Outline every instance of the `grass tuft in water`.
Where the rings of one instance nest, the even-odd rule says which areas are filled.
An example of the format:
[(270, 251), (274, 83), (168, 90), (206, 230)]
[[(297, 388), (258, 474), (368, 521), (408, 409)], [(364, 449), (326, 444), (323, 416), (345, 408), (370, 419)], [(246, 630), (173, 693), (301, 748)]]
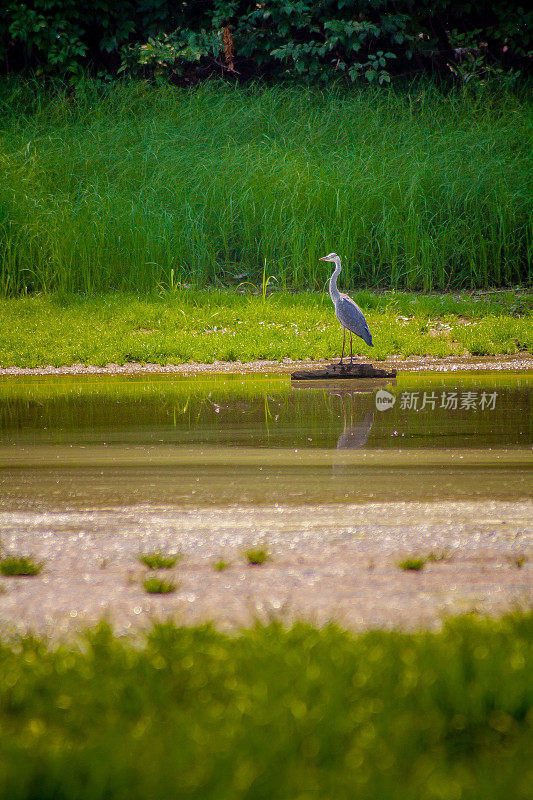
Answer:
[(507, 557), (508, 562), (513, 566), (519, 569), (523, 567), (528, 561), (528, 557), (524, 554), (520, 554), (516, 555), (512, 555)]
[(447, 550), (443, 550), (439, 551), (433, 551), (428, 554), (425, 561), (434, 563), (435, 562), (446, 561), (450, 560), (451, 556), (450, 552)]
[(271, 558), (267, 550), (263, 548), (259, 548), (255, 549), (252, 548), (245, 551), (244, 555), (249, 565), (261, 565)]
[(40, 574), (44, 563), (35, 561), (32, 556), (8, 556), (0, 559), (0, 574), (7, 576), (34, 576)]
[(152, 594), (165, 594), (174, 592), (177, 588), (176, 584), (171, 581), (167, 581), (153, 576), (152, 578), (146, 579), (143, 584), (145, 591)]
[(214, 569), (217, 571), (223, 571), (227, 569), (230, 565), (229, 563), (222, 559), (221, 559), (214, 564)]
[(426, 562), (425, 558), (420, 557), (418, 558), (407, 558), (399, 561), (397, 565), (403, 570), (410, 571), (417, 571), (422, 570)]
[(159, 552), (152, 552), (154, 553), (142, 554), (138, 557), (143, 564), (151, 569), (168, 569), (174, 567), (181, 558), (181, 555), (165, 555)]

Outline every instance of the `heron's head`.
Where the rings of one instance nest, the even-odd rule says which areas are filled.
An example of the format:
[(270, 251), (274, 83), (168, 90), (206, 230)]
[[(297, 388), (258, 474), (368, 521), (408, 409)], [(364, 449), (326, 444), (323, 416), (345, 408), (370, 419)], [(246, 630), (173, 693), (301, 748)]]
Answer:
[(338, 260), (339, 260), (339, 256), (335, 253), (331, 253), (327, 255), (327, 256), (319, 258), (319, 260), (328, 261), (334, 263)]

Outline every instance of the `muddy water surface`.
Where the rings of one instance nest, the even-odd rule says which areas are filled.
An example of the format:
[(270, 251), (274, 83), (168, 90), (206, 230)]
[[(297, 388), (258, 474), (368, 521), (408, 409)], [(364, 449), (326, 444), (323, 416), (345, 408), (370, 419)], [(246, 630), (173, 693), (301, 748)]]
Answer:
[[(260, 380), (225, 377), (219, 379), (131, 378), (4, 379), (0, 384), (0, 461), (3, 508), (17, 508), (170, 502), (177, 505), (386, 500), (501, 498), (510, 500), (531, 495), (532, 395), (533, 381), (530, 375), (466, 375), (456, 376), (404, 376), (393, 386), (338, 384), (332, 387), (292, 385), (287, 377)], [(377, 389), (388, 391), (394, 405), (376, 407)]]
[[(32, 553), (46, 562), (43, 574), (34, 580), (0, 579), (8, 590), (0, 595), (0, 623), (54, 632), (107, 615), (122, 629), (160, 616), (177, 615), (189, 623), (208, 618), (225, 625), (247, 624), (255, 615), (290, 608), (292, 614), (322, 621), (334, 617), (351, 626), (435, 624), (443, 614), (476, 609), (495, 612), (530, 603), (532, 483), (532, 374), (401, 374), (394, 384), (291, 385), (288, 376), (233, 376), (181, 378), (170, 376), (29, 378), (0, 378), (0, 542), (5, 552)], [(154, 548), (186, 555), (174, 575), (178, 588), (172, 596), (145, 596), (137, 554)], [(396, 565), (400, 556), (433, 552), (446, 557), (428, 564), (420, 575), (404, 574)], [(242, 549), (260, 543), (274, 556), (263, 569), (245, 567)], [(222, 557), (232, 565), (223, 573), (214, 572), (213, 561)]]

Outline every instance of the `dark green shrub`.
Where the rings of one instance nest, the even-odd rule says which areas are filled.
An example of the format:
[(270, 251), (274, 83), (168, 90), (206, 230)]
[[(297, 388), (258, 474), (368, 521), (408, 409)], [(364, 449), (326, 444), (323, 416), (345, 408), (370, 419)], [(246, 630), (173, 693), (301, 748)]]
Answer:
[(31, 68), (38, 73), (58, 74), (76, 79), (84, 65), (91, 64), (100, 74), (139, 71), (146, 75), (190, 81), (214, 74), (243, 78), (257, 75), (302, 77), (326, 82), (344, 76), (381, 84), (389, 84), (392, 74), (431, 71), (454, 76), (462, 85), (498, 76), (515, 81), (531, 47), (531, 17), (519, 1), (475, 4), (442, 0), (438, 3), (383, 0), (321, 0), (271, 0), (267, 3), (231, 0), (174, 3), (169, 0), (78, 0), (27, 0), (26, 4), (10, 0), (0, 22), (0, 57), (7, 72)]

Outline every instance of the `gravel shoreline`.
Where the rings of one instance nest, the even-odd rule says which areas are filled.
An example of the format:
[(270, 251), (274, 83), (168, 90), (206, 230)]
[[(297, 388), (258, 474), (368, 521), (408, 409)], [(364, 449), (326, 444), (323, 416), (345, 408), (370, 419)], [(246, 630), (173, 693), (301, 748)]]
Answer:
[[(162, 364), (131, 362), (120, 364), (111, 363), (104, 366), (87, 365), (79, 363), (68, 366), (55, 367), (50, 365), (36, 368), (29, 368), (13, 366), (0, 368), (0, 376), (131, 375), (172, 374), (187, 376), (220, 373), (232, 374), (279, 373), (285, 374), (304, 367), (314, 367), (319, 368), (332, 362), (325, 360), (311, 360), (297, 361), (286, 358), (281, 361), (258, 360), (250, 362), (233, 362), (215, 361), (211, 364), (194, 362), (179, 364)], [(450, 372), (489, 371), (533, 371), (533, 356), (527, 352), (514, 355), (477, 357), (471, 356), (452, 356), (441, 358), (416, 356), (405, 358), (394, 356), (383, 362), (373, 362), (368, 359), (359, 359), (359, 363), (373, 363), (380, 368), (394, 368), (400, 371), (414, 372), (425, 371)]]

